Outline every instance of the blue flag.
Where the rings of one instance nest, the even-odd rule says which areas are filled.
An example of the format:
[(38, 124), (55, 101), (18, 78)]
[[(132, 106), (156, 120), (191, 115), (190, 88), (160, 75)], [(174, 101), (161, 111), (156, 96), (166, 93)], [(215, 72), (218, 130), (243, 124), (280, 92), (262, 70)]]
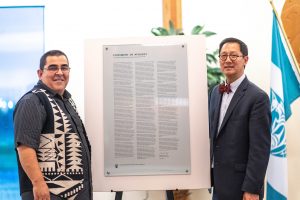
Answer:
[(267, 175), (267, 200), (286, 200), (288, 188), (287, 179), (287, 166), (286, 143), (285, 123), (291, 115), (291, 103), (300, 96), (300, 78), (293, 62), (288, 55), (288, 52), (283, 42), (282, 36), (276, 16), (273, 13), (272, 47), (271, 68), (271, 84), (270, 95), (272, 119), (272, 125), (271, 129), (272, 135), (271, 152)]

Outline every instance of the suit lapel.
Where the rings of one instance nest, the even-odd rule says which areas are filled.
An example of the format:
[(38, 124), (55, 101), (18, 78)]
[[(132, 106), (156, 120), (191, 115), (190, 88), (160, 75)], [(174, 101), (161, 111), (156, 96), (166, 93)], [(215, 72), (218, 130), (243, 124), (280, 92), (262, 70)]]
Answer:
[(229, 119), (236, 105), (239, 101), (244, 95), (248, 85), (248, 80), (246, 76), (245, 78), (239, 86), (236, 91), (232, 99), (226, 112), (220, 128), (217, 134), (218, 137), (222, 129)]

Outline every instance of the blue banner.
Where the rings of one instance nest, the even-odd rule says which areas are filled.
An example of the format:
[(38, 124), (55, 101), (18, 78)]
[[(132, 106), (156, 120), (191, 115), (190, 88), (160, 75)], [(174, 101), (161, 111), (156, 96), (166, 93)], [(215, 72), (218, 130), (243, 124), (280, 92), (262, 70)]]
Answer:
[(13, 119), (13, 112), (17, 100), (37, 82), (38, 78), (35, 71), (38, 69), (40, 56), (44, 53), (44, 6), (21, 6), (17, 7), (13, 7), (0, 7), (0, 79), (0, 163), (0, 200), (13, 200), (20, 199), (19, 182), (15, 147), (14, 142)]
[(287, 176), (287, 165), (286, 142), (285, 122), (288, 120), (292, 113), (291, 110), (291, 103), (300, 96), (300, 92), (299, 75), (292, 60), (288, 55), (287, 49), (283, 42), (277, 18), (274, 13), (273, 20), (272, 40), (271, 75), (271, 82), (270, 95), (272, 119), (272, 125), (271, 129), (272, 135), (271, 152), (267, 175), (267, 200), (286, 200), (287, 198), (288, 185)]

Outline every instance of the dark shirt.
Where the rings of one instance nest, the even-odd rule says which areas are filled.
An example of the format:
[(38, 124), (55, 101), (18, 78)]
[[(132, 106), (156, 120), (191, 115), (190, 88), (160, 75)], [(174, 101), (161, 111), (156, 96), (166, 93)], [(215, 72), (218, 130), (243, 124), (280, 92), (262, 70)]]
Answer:
[[(15, 145), (16, 147), (21, 144), (32, 148), (37, 151), (39, 147), (40, 143), (40, 135), (43, 129), (47, 116), (46, 110), (38, 96), (32, 93), (28, 93), (23, 96), (18, 103), (15, 112), (14, 117), (15, 139)], [(56, 102), (69, 119), (71, 119), (71, 123), (73, 127), (76, 127), (76, 131), (79, 135), (80, 141), (82, 144), (82, 159), (84, 179), (84, 187), (79, 193), (75, 199), (81, 200), (92, 199), (92, 194), (91, 179), (90, 152), (89, 143), (85, 131), (84, 127), (80, 118), (75, 108), (75, 105), (71, 98), (71, 94), (67, 91), (65, 91), (62, 97), (58, 94), (54, 92), (46, 86), (39, 80), (38, 85), (42, 85)], [(20, 181), (20, 185), (22, 184)]]

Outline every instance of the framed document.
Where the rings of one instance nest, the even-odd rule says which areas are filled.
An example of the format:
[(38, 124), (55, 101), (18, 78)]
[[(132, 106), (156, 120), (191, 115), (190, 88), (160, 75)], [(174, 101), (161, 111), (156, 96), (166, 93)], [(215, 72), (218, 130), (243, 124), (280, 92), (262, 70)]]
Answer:
[(104, 176), (137, 175), (189, 174), (190, 174), (191, 167), (190, 156), (190, 144), (188, 87), (187, 48), (186, 44), (180, 44), (176, 45), (158, 45), (154, 46), (144, 45), (103, 45), (103, 114), (104, 122), (103, 126), (104, 140)]

